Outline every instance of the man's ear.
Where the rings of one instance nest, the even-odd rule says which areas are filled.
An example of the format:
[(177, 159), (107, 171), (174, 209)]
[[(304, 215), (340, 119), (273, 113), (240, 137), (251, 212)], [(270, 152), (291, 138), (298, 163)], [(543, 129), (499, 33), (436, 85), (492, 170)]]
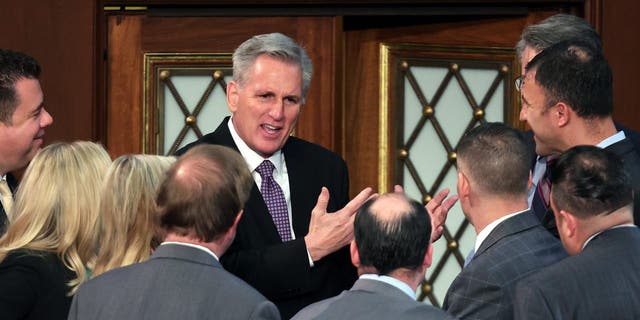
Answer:
[(532, 185), (533, 186), (532, 176), (532, 172), (530, 169), (529, 174), (527, 185), (527, 190), (531, 189)]
[(458, 179), (457, 186), (458, 195), (460, 199), (467, 198), (469, 197), (470, 191), (470, 183), (466, 175), (460, 171), (458, 171), (457, 174)]
[(350, 252), (352, 264), (357, 268), (360, 266), (360, 261), (359, 254), (357, 246), (355, 242), (355, 240), (352, 240), (350, 244)]
[(239, 86), (237, 82), (232, 80), (227, 84), (226, 97), (229, 111), (234, 114), (237, 109), (237, 107), (239, 96), (239, 91), (238, 93), (239, 87)]
[(431, 266), (432, 262), (433, 246), (431, 242), (429, 242), (428, 246), (423, 262), (423, 266), (425, 270), (429, 267)]
[(569, 238), (573, 238), (576, 236), (577, 232), (577, 226), (578, 222), (576, 217), (575, 216), (575, 215), (568, 211), (564, 210), (559, 210), (559, 215), (562, 220), (562, 232), (563, 230), (565, 236)]
[(563, 127), (567, 125), (570, 121), (572, 116), (573, 111), (566, 103), (562, 102), (558, 102), (555, 107), (555, 113), (558, 127)]

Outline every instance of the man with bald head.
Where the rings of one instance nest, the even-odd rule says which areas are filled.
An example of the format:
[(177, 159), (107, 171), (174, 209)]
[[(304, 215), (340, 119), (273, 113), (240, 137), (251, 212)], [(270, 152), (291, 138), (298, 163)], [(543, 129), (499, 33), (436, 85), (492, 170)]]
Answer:
[(432, 247), (430, 243), (431, 231), (430, 217), (425, 208), (419, 203), (406, 197), (403, 193), (389, 193), (369, 200), (360, 208), (356, 215), (354, 225), (355, 240), (350, 243), (351, 261), (357, 268), (360, 277), (351, 289), (336, 296), (311, 305), (299, 312), (293, 319), (367, 319), (447, 319), (452, 318), (440, 309), (415, 301), (415, 290), (424, 277), (426, 269), (431, 265)]
[(559, 241), (543, 228), (538, 220), (528, 209), (527, 196), (529, 169), (528, 162), (531, 152), (524, 140), (520, 131), (501, 123), (486, 123), (468, 131), (458, 144), (457, 151), (458, 180), (457, 189), (462, 211), (476, 230), (477, 236), (474, 248), (475, 255), (451, 284), (444, 301), (443, 308), (454, 316), (463, 319), (512, 319), (513, 307), (511, 296), (516, 282), (523, 277), (546, 266), (563, 259), (566, 255)]

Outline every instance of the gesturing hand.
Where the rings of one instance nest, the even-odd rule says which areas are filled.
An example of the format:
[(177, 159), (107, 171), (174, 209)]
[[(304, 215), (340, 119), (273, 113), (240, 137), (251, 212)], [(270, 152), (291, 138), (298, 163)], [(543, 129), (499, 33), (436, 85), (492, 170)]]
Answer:
[[(444, 224), (447, 218), (448, 212), (458, 199), (458, 195), (453, 195), (447, 198), (449, 194), (450, 190), (445, 188), (439, 192), (429, 201), (425, 207), (430, 215), (432, 227), (431, 239), (433, 243), (440, 238), (444, 231)], [(404, 192), (402, 186), (396, 185), (394, 187), (394, 192)]]
[(304, 238), (307, 249), (313, 261), (319, 260), (330, 253), (334, 252), (348, 244), (353, 238), (353, 220), (357, 211), (360, 207), (372, 194), (372, 188), (365, 188), (343, 208), (333, 213), (329, 213), (326, 211), (330, 195), (328, 189), (323, 187), (317, 201), (316, 205), (312, 211), (308, 234)]

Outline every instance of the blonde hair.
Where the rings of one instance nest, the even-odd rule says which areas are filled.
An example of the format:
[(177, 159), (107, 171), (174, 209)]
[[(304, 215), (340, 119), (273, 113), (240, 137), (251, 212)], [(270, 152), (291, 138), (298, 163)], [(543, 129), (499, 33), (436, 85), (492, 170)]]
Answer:
[(110, 161), (110, 157), (102, 146), (93, 142), (79, 141), (71, 143), (56, 143), (43, 148), (29, 164), (17, 193), (13, 219), (4, 237), (0, 238), (0, 262), (12, 251), (22, 249), (52, 252), (58, 256), (67, 268), (77, 275), (68, 284), (71, 288), (70, 295), (74, 293), (78, 286), (88, 279), (87, 270), (95, 259), (100, 185)]
[(157, 190), (166, 172), (175, 161), (175, 157), (170, 157), (151, 155), (125, 155), (116, 159), (112, 164), (108, 172), (103, 186), (100, 213), (101, 226), (100, 239), (101, 244), (93, 273), (96, 276), (112, 269), (143, 261), (149, 257), (151, 250), (159, 244), (158, 239), (154, 237), (158, 225), (155, 213), (155, 198)]

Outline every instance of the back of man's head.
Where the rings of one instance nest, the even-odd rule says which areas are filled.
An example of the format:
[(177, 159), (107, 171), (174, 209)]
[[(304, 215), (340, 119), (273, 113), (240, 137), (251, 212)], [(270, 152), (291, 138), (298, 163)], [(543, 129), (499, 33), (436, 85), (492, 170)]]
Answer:
[(602, 51), (600, 38), (596, 31), (591, 25), (581, 18), (572, 15), (564, 14), (556, 14), (536, 24), (528, 26), (522, 32), (521, 37), (515, 48), (520, 58), (523, 52), (526, 47), (531, 47), (537, 51), (541, 51), (557, 43), (573, 39), (588, 43), (599, 51)]
[(593, 146), (576, 146), (563, 153), (558, 160), (552, 173), (551, 181), (552, 185), (552, 197), (558, 210), (568, 211), (577, 217), (586, 218), (599, 215), (606, 215), (620, 208), (631, 204), (633, 200), (631, 181), (621, 159), (616, 155), (606, 150)]
[(467, 132), (460, 141), (457, 148), (457, 157), (458, 169), (479, 188), (479, 192), (500, 197), (521, 197), (527, 194), (530, 167), (531, 151), (527, 145), (520, 131), (501, 123), (485, 123), (474, 128)]
[(14, 112), (19, 103), (15, 88), (15, 83), (19, 80), (24, 78), (29, 79), (38, 79), (41, 71), (40, 67), (36, 60), (29, 56), (23, 53), (0, 48), (0, 122), (6, 123), (10, 123)]
[(171, 167), (164, 182), (160, 186), (157, 198), (158, 212), (161, 228), (166, 232), (171, 232), (183, 236), (194, 236), (204, 242), (210, 242), (225, 234), (233, 224), (238, 214), (243, 208), (254, 182), (243, 158), (235, 151), (226, 147), (211, 145), (198, 145), (180, 157), (176, 163)]
[(374, 267), (378, 274), (386, 275), (395, 270), (400, 269), (417, 270), (422, 266), (428, 249), (431, 235), (431, 223), (430, 218), (424, 206), (400, 193), (389, 193), (369, 200), (359, 209), (356, 215), (354, 225), (355, 242), (358, 250), (361, 267)]
[(567, 103), (581, 118), (599, 118), (609, 116), (613, 113), (613, 78), (610, 66), (600, 51), (588, 43), (575, 40), (571, 40), (558, 43), (544, 50), (529, 62), (526, 68), (527, 72), (535, 72), (535, 80), (544, 90), (547, 100), (547, 105), (552, 106), (560, 102)]

